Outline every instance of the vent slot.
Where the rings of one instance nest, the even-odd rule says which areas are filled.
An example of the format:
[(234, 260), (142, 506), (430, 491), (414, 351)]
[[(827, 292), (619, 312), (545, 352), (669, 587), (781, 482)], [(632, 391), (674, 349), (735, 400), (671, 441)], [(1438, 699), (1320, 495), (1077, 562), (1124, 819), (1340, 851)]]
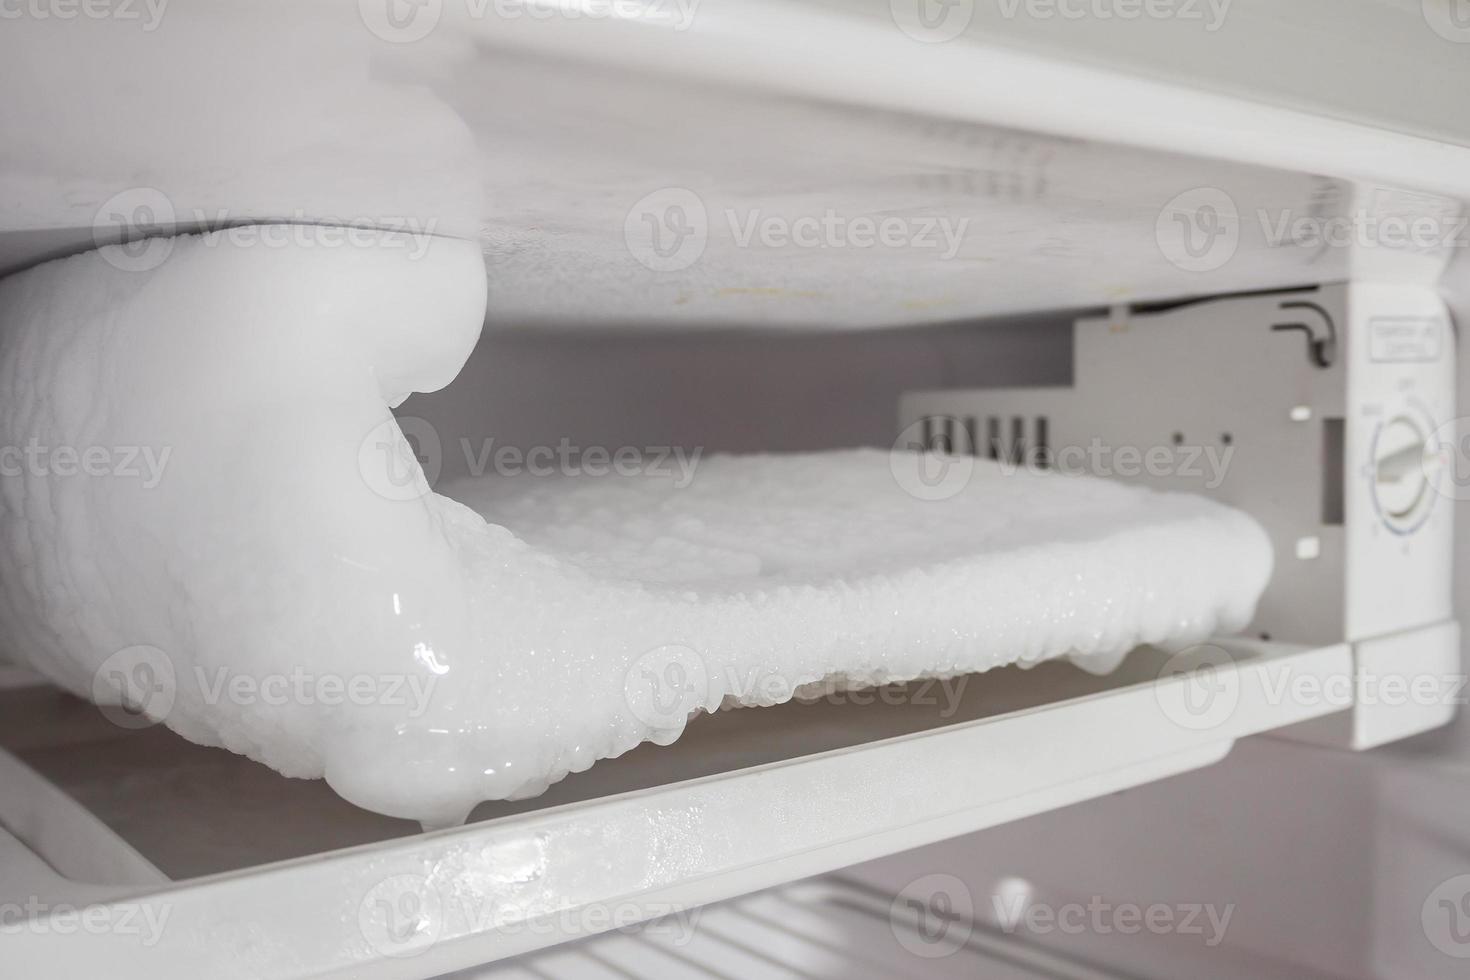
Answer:
[(920, 423), (920, 450), (953, 455), (962, 453), (1018, 466), (1030, 464), (1043, 469), (1050, 467), (1051, 438), (1048, 416), (980, 416), (971, 415), (958, 418), (947, 416), (924, 416)]
[(920, 450), (929, 452), (949, 454), (953, 452), (955, 437), (955, 419), (943, 416), (926, 416), (921, 421)]
[(1329, 526), (1342, 526), (1345, 522), (1345, 419), (1328, 417), (1323, 419), (1322, 488), (1322, 524)]
[(1025, 462), (1027, 445), (1026, 434), (1026, 423), (1024, 417), (1016, 416), (1011, 418), (1011, 443), (1008, 456), (1010, 463), (1019, 466)]
[(931, 449), (933, 445), (933, 428), (934, 418), (931, 416), (926, 416), (921, 419), (920, 444), (917, 448), (921, 451), (926, 451)]

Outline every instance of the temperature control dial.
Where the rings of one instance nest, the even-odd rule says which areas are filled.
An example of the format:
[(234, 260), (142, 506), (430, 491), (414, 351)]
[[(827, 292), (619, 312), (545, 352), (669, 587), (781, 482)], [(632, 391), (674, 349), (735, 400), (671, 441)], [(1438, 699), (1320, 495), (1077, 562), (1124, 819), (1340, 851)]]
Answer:
[(1375, 436), (1371, 461), (1372, 489), (1379, 512), (1390, 527), (1398, 531), (1412, 530), (1420, 521), (1431, 502), (1429, 478), (1425, 465), (1427, 435), (1416, 419), (1400, 414), (1384, 423)]

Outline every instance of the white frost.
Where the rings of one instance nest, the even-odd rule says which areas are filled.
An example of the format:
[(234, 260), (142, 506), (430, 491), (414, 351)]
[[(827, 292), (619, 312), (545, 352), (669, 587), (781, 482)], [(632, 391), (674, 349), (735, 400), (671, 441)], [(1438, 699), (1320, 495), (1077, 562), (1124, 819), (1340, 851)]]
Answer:
[[(691, 712), (727, 703), (772, 704), (807, 685), (862, 685), (1068, 657), (1105, 669), (1138, 643), (1186, 642), (1244, 626), (1271, 572), (1270, 543), (1250, 517), (1195, 496), (1161, 494), (1087, 478), (1004, 472), (979, 461), (960, 492), (942, 501), (923, 501), (902, 489), (887, 451), (701, 459), (693, 473), (592, 478), (490, 477), (455, 483), (442, 494), (385, 492), (362, 462), (377, 433), (397, 436), (388, 406), (453, 379), (477, 338), (485, 304), (484, 264), (474, 244), (436, 239), (418, 261), (411, 250), (262, 248), (209, 236), (179, 239), (161, 267), (143, 274), (113, 267), (107, 249), (44, 265), (0, 283), (0, 447), (146, 448), (164, 461), (159, 480), (11, 466), (0, 479), (0, 608), (7, 649), (77, 694), (115, 703), (126, 688), (105, 670), (119, 652), (143, 645), (163, 652), (171, 685), (163, 720), (186, 738), (246, 754), (292, 776), (325, 777), (341, 795), (372, 810), (439, 823), (459, 820), (480, 800), (532, 795), (564, 776), (645, 742), (674, 740)], [(262, 699), (263, 678), (309, 676), (404, 681), (400, 696), (365, 702), (319, 695)], [(256, 696), (232, 695), (222, 677), (254, 679)]]

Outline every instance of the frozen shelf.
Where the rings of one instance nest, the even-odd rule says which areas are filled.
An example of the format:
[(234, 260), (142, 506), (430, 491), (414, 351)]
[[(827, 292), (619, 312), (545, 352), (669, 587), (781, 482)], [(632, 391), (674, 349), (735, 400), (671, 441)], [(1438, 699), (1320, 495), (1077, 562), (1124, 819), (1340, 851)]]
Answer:
[[(107, 243), (246, 220), (367, 223), (481, 240), (493, 280), (488, 323), (523, 326), (568, 323), (614, 329), (885, 327), (1287, 286), (1366, 275), (1434, 281), (1449, 250), (1363, 247), (1325, 249), (1267, 234), (1265, 217), (1357, 222), (1367, 219), (1452, 221), (1470, 188), (1470, 129), (1461, 102), (1466, 27), (1407, 0), (1234, 0), (1227, 30), (1205, 30), (1199, 18), (1070, 19), (1008, 16), (993, 4), (943, 4), (939, 33), (914, 21), (915, 1), (704, 0), (677, 17), (471, 16), (462, 4), (415, 4), (408, 24), (369, 26), (357, 4), (282, 4), (254, 19), (221, 2), (179, 5), (152, 31), (113, 17), (69, 25), (19, 19), (0, 41), (0, 84), (32, 96), (0, 114), (6, 158), (0, 169), (0, 271)], [(1171, 244), (1169, 219), (1223, 214), (1233, 256), (1204, 274)], [(651, 234), (676, 212), (691, 223), (671, 257)], [(882, 242), (906, 226), (904, 248), (876, 247), (854, 219), (883, 219)], [(815, 218), (832, 228), (816, 250), (787, 241)], [(269, 120), (273, 139), (263, 147), (247, 120)], [(200, 39), (229, 35), (227, 49)]]
[[(166, 912), (166, 926), (151, 944), (118, 930), (76, 931), (62, 938), (44, 928), (17, 930), (3, 938), (4, 959), (22, 975), (85, 975), (105, 967), (114, 978), (176, 976), (425, 977), (486, 963), (662, 912), (720, 901), (1202, 767), (1224, 757), (1236, 739), (1318, 717), (1332, 706), (1284, 697), (1291, 683), (1337, 684), (1353, 670), (1349, 648), (1226, 641), (1195, 664), (1142, 648), (1114, 674), (1097, 678), (1064, 664), (1002, 670), (929, 691), (729, 712), (701, 718), (671, 747), (646, 746), (568, 779), (537, 800), (483, 805), (466, 827), (432, 834), (351, 808), (319, 783), (286, 780), (243, 758), (187, 744), (159, 728), (133, 733), (111, 728), (93, 709), (45, 689), (0, 692), (0, 746), (100, 822), (120, 850), (135, 851), (141, 860), (110, 865), (135, 871), (107, 906)], [(12, 823), (24, 780), (0, 788), (0, 813), (13, 835), (57, 869), (66, 843)], [(153, 867), (179, 882), (148, 880)], [(76, 902), (95, 895), (80, 883)]]

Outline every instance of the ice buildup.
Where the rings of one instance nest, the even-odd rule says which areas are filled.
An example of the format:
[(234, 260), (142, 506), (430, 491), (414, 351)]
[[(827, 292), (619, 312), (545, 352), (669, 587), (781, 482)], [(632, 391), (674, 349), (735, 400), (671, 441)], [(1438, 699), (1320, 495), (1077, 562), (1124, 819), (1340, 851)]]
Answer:
[[(111, 248), (45, 264), (0, 283), (0, 446), (11, 447), (0, 482), (0, 622), (6, 650), (80, 696), (138, 707), (193, 741), (242, 753), (293, 777), (320, 777), (361, 807), (438, 824), (460, 821), (479, 800), (532, 796), (558, 779), (643, 743), (677, 739), (691, 713), (729, 703), (771, 705), (806, 689), (959, 674), (1065, 656), (1103, 668), (1141, 642), (1188, 642), (1244, 626), (1271, 572), (1267, 536), (1245, 515), (1196, 496), (1162, 494), (1089, 478), (1014, 472), (980, 460), (945, 500), (904, 489), (919, 457), (875, 451), (701, 459), (693, 473), (595, 478), (482, 477), (429, 492), (389, 410), (410, 393), (447, 385), (478, 338), (485, 305), (485, 269), (475, 244), (436, 238), (407, 247), (275, 247), (218, 233), (174, 240), (163, 264), (140, 273)], [(378, 466), (385, 458), (407, 467), (407, 483)]]

